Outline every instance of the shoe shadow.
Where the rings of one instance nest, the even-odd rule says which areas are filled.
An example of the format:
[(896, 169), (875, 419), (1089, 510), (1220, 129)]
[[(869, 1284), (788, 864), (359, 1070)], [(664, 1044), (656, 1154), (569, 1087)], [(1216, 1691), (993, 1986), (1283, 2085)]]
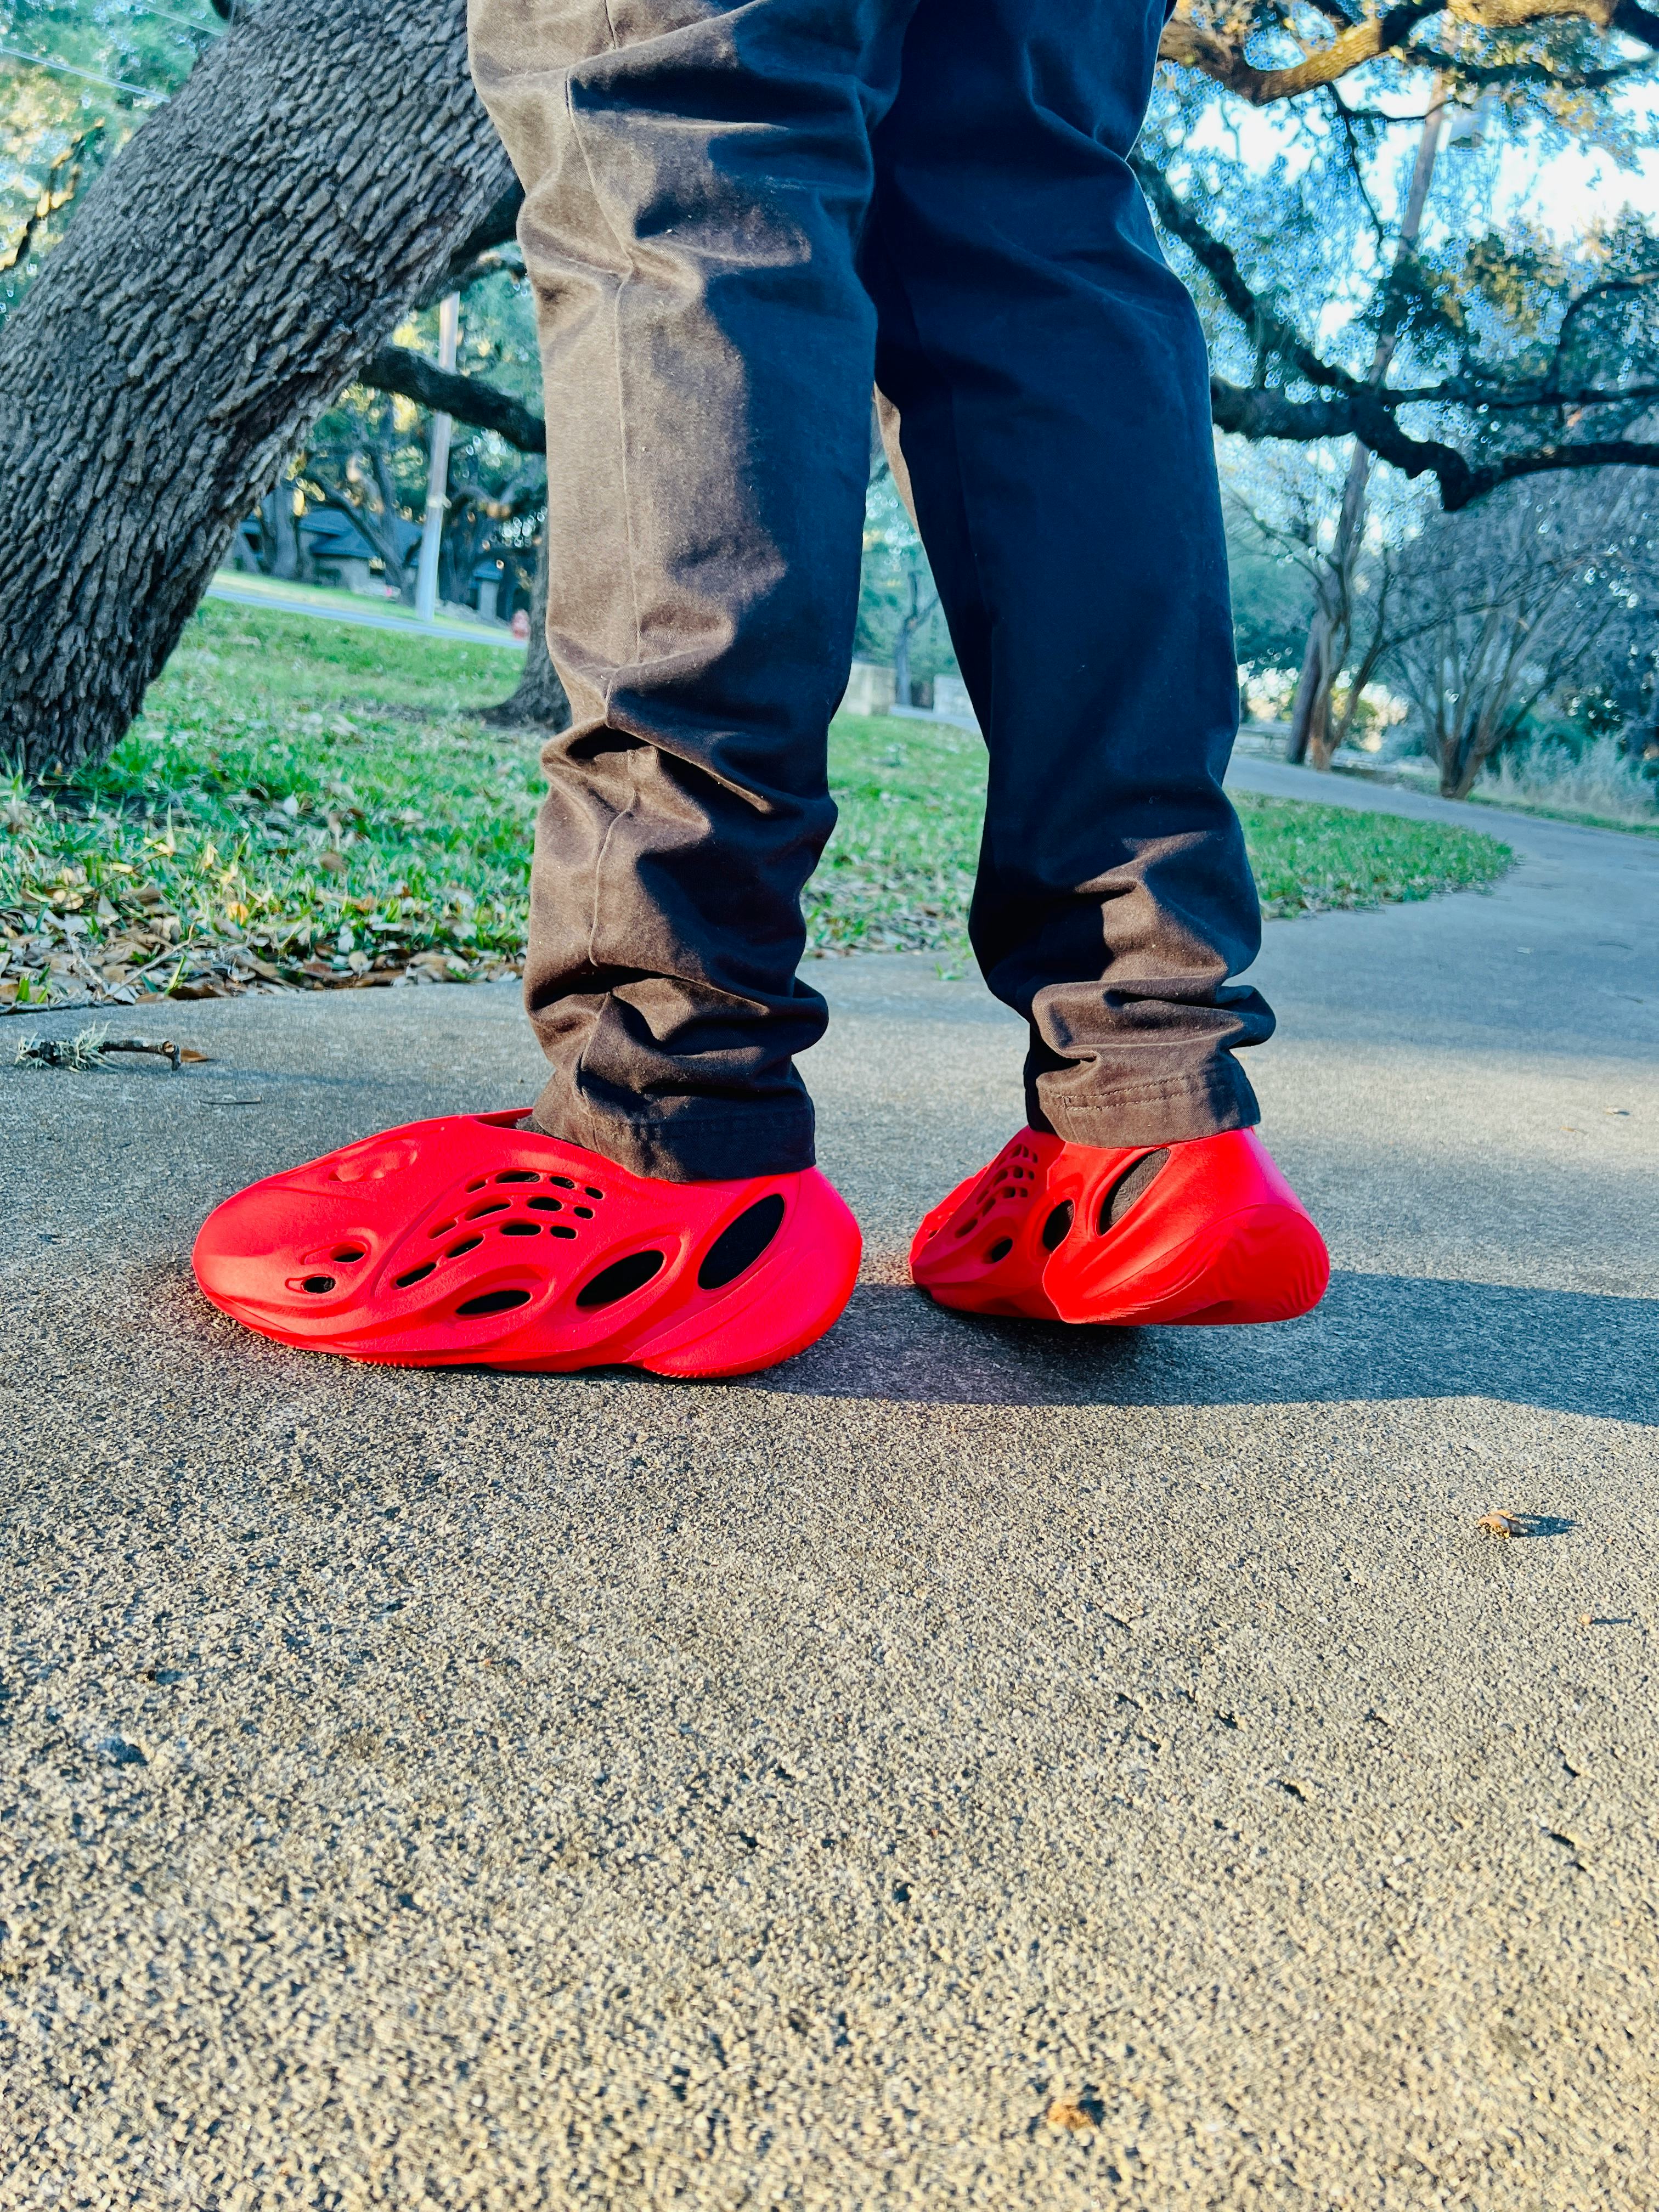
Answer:
[(826, 1395), (926, 1404), (1069, 1405), (1279, 1404), (1477, 1396), (1553, 1411), (1659, 1425), (1659, 1301), (1407, 1277), (1338, 1273), (1316, 1312), (1297, 1322), (1252, 1328), (1094, 1329), (950, 1314), (910, 1286), (862, 1285), (835, 1330), (793, 1361), (750, 1380), (746, 1387), (791, 1395)]

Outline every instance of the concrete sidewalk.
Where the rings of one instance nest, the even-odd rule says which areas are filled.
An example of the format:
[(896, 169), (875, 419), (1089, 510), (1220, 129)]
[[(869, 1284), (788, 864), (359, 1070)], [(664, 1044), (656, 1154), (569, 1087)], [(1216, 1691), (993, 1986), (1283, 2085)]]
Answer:
[[(829, 1167), (866, 1225), (867, 1279), (832, 1337), (775, 1374), (730, 1386), (355, 1370), (249, 1339), (198, 1301), (185, 1257), (202, 1212), (252, 1175), (410, 1116), (527, 1098), (537, 1065), (510, 987), (190, 1005), (167, 1023), (216, 1057), (181, 1074), (4, 1072), (7, 1518), (0, 2205), (604, 2207), (1356, 2207), (1648, 2212), (1656, 2165), (1654, 1523), (1659, 1513), (1659, 850), (1642, 840), (1481, 816), (1525, 856), (1495, 894), (1272, 926), (1259, 971), (1283, 1028), (1255, 1062), (1272, 1144), (1327, 1227), (1337, 1274), (1317, 1315), (1276, 1329), (1089, 1334), (948, 1317), (905, 1286), (902, 1250), (917, 1213), (1018, 1123), (1019, 1029), (979, 990), (905, 957), (820, 964), (838, 1019), (811, 1064)], [(1529, 1511), (1537, 1534), (1498, 1542), (1474, 1527), (1494, 1507)]]

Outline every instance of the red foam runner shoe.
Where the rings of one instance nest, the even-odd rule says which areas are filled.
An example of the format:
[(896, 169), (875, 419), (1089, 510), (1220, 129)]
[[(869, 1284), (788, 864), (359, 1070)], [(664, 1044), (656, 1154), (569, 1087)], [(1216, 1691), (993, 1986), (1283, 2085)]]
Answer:
[(945, 1305), (981, 1313), (1115, 1325), (1237, 1323), (1285, 1320), (1311, 1310), (1327, 1289), (1330, 1263), (1319, 1231), (1252, 1130), (1233, 1132), (1162, 1148), (1082, 1146), (1028, 1129), (1012, 1139), (987, 1170), (962, 1183), (921, 1223), (910, 1252), (913, 1279)]
[(252, 1329), (285, 1343), (399, 1366), (476, 1364), (521, 1371), (562, 1371), (628, 1364), (667, 1376), (713, 1377), (757, 1371), (806, 1348), (839, 1317), (856, 1279), (862, 1245), (855, 1221), (840, 1196), (817, 1171), (683, 1185), (633, 1176), (592, 1152), (525, 1127), (522, 1110), (410, 1123), (254, 1184), (216, 1209), (199, 1231), (192, 1257), (198, 1281), (210, 1301)]

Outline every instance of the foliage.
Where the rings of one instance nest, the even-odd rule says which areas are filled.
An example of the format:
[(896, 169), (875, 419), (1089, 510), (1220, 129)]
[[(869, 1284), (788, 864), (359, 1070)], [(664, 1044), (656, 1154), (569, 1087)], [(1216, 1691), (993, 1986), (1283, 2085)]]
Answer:
[[(1520, 175), (1572, 145), (1629, 169), (1659, 136), (1635, 93), (1654, 76), (1656, 56), (1620, 54), (1586, 22), (1555, 20), (1487, 29), (1466, 13), (1431, 46), (1409, 42), (1256, 121), (1241, 120), (1242, 94), (1190, 70), (1164, 70), (1139, 162), (1158, 220), (1206, 320), (1218, 375), (1217, 421), (1247, 435), (1308, 440), (1352, 432), (1409, 475), (1433, 475), (1446, 506), (1456, 508), (1515, 475), (1563, 467), (1628, 447), (1633, 459), (1659, 459), (1647, 419), (1659, 390), (1659, 238), (1632, 210), (1612, 207), (1583, 239), (1559, 242), (1522, 215), (1494, 224), (1492, 209)], [(1407, 245), (1409, 183), (1430, 113), (1439, 114), (1439, 145), (1420, 235)], [(1293, 11), (1259, 8), (1267, 53)]]
[(1247, 689), (1251, 678), (1277, 672), (1294, 672), (1301, 665), (1313, 603), (1313, 590), (1307, 575), (1269, 526), (1254, 513), (1231, 471), (1224, 483), (1236, 656)]
[(1515, 746), (1500, 756), (1471, 798), (1551, 817), (1659, 836), (1659, 787), (1630, 750), (1607, 735), (1585, 740), (1577, 730), (1564, 735), (1557, 730)]
[[(384, 563), (386, 575), (406, 598), (413, 596), (414, 565), (409, 555), (427, 502), (432, 415), (409, 399), (353, 383), (318, 421), (301, 453), (290, 462), (282, 497), (297, 491), (301, 512), (330, 506), (350, 514)], [(459, 604), (469, 599), (474, 567), (482, 556), (496, 556), (505, 581), (524, 599), (528, 597), (545, 498), (545, 461), (523, 454), (495, 432), (457, 422), (451, 448), (439, 579), (439, 598)], [(535, 407), (540, 404), (539, 366), (529, 285), (514, 262), (493, 253), (463, 293), (457, 369)], [(435, 356), (438, 313), (434, 304), (398, 329), (396, 343)], [(279, 569), (279, 550), (268, 513), (263, 566)]]
[[(198, 57), (226, 26), (206, 0), (170, 0), (165, 11), (129, 0), (0, 0), (0, 44), (15, 51), (0, 58), (0, 318), (17, 301), (72, 215), (76, 200), (151, 110), (181, 85)], [(17, 57), (36, 55), (59, 66), (39, 67)]]

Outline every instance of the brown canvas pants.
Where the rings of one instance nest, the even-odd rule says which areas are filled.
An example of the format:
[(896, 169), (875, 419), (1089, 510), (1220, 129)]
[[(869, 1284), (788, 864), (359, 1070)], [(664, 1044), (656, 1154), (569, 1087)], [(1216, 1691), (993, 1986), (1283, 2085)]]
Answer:
[(1030, 1024), (1027, 1106), (1033, 1124), (1079, 1142), (1164, 1144), (1252, 1122), (1257, 1109), (1233, 1051), (1272, 1032), (1261, 997), (1228, 981), (1258, 950), (1259, 913), (1237, 823), (1220, 786), (1236, 725), (1237, 690), (1203, 344), (1191, 302), (1164, 264), (1126, 159), (1148, 100), (1162, 0), (471, 0), (473, 72), (527, 191), (519, 232), (537, 300), (549, 427), (549, 640), (574, 718), (549, 747), (533, 872), (526, 1003), (552, 1069), (535, 1121), (639, 1172), (684, 1180), (788, 1170), (812, 1162), (813, 1112), (793, 1060), (823, 1033), (824, 1002), (796, 975), (805, 941), (799, 898), (835, 820), (826, 782), (826, 726), (846, 683), (855, 621), (872, 381), (896, 407), (915, 509), (963, 675), (989, 744), (989, 796), (970, 934), (989, 985)]

